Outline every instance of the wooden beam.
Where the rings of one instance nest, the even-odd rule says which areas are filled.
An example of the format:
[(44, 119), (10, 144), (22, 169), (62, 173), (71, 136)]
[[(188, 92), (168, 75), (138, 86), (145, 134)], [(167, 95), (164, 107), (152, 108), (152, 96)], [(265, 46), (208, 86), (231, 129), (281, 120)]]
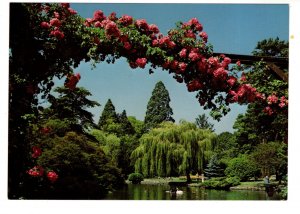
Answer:
[[(230, 58), (232, 63), (235, 63), (240, 60), (241, 64), (249, 65), (253, 65), (253, 62), (257, 62), (262, 61), (266, 62), (267, 66), (273, 71), (283, 80), (286, 82), (288, 82), (288, 74), (287, 74), (279, 67), (288, 68), (288, 57), (278, 57), (262, 56), (242, 55), (235, 54), (231, 54), (223, 53), (226, 56)], [(214, 53), (213, 56), (220, 56), (222, 53)]]
[[(231, 59), (232, 63), (237, 63), (235, 62), (239, 61), (243, 64), (250, 65), (254, 63), (252, 62), (257, 62), (262, 61), (276, 63), (276, 65), (286, 68), (288, 68), (288, 57), (279, 57), (261, 56), (245, 55), (233, 54), (223, 53), (226, 57), (227, 56)], [(222, 53), (213, 53), (214, 56), (218, 56)]]
[(280, 77), (286, 82), (288, 82), (288, 75), (278, 67), (278, 66), (271, 62), (266, 62), (269, 68), (272, 70)]

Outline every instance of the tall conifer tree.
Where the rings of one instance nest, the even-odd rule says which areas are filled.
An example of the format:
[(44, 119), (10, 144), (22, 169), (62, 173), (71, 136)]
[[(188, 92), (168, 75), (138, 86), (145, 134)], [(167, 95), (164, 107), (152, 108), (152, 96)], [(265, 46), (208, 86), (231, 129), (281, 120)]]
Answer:
[(135, 132), (135, 131), (132, 125), (128, 119), (126, 112), (126, 110), (122, 110), (124, 111), (122, 113), (118, 115), (119, 122), (121, 126), (122, 135), (123, 134), (134, 134)]
[(101, 129), (106, 124), (109, 119), (113, 122), (117, 123), (118, 122), (118, 118), (117, 114), (115, 110), (115, 108), (111, 100), (109, 98), (107, 102), (108, 103), (106, 103), (103, 111), (98, 123), (99, 128)]
[(152, 91), (152, 95), (148, 103), (147, 108), (145, 119), (145, 129), (148, 130), (155, 127), (159, 124), (164, 121), (169, 121), (174, 122), (174, 121), (173, 117), (172, 119), (173, 111), (169, 104), (170, 100), (169, 93), (166, 88), (162, 81), (159, 81), (155, 86), (154, 90)]

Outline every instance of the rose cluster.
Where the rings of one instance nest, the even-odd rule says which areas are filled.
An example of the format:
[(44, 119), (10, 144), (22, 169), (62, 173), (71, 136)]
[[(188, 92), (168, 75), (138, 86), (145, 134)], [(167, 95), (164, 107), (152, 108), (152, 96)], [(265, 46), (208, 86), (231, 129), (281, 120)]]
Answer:
[[(44, 21), (40, 23), (40, 27), (44, 29), (49, 29), (51, 30), (49, 34), (50, 37), (54, 37), (59, 40), (62, 40), (65, 36), (65, 35), (61, 29), (62, 24), (66, 18), (70, 15), (78, 14), (76, 13), (78, 12), (71, 8), (69, 3), (61, 3), (61, 7), (65, 10), (60, 11), (62, 12), (55, 11), (53, 12), (52, 17), (49, 13), (50, 18), (51, 16), (52, 18), (48, 21)], [(47, 14), (48, 14), (50, 9), (49, 5), (48, 5), (44, 4), (46, 5), (41, 6), (41, 11)]]
[[(35, 177), (42, 177), (44, 175), (44, 171), (46, 171), (42, 168), (44, 167), (38, 166), (34, 166), (34, 167), (28, 170), (27, 172), (30, 176)], [(51, 170), (46, 173), (46, 176), (50, 182), (55, 182), (58, 178), (58, 177), (57, 173)]]
[(279, 98), (274, 92), (273, 94), (268, 96), (266, 100), (268, 105), (268, 106), (265, 107), (264, 112), (269, 115), (271, 115), (276, 112), (277, 112), (278, 108), (281, 109), (288, 106), (288, 100), (285, 96), (281, 96), (279, 100)]

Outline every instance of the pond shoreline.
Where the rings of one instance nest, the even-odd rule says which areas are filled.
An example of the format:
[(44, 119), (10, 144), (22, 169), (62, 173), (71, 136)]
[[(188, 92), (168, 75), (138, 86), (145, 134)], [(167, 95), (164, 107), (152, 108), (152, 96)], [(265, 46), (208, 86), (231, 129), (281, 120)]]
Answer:
[[(265, 185), (264, 187), (263, 181), (254, 181), (252, 182), (241, 182), (241, 184), (237, 186), (230, 187), (230, 190), (235, 191), (243, 190), (256, 191), (265, 191)], [(140, 183), (143, 185), (169, 185), (169, 182), (185, 182), (185, 180), (180, 178), (146, 178)], [(186, 186), (190, 187), (201, 187), (201, 179), (199, 182), (195, 183), (191, 183)], [(127, 180), (126, 183), (128, 184), (132, 183), (131, 182)]]

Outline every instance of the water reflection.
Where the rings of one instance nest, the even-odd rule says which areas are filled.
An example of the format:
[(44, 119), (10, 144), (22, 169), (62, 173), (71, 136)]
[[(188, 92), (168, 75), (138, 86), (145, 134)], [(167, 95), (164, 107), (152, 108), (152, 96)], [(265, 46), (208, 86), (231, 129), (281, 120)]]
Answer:
[(274, 194), (270, 197), (266, 192), (262, 191), (237, 190), (233, 191), (210, 190), (206, 190), (196, 187), (180, 187), (181, 190), (183, 190), (183, 194), (179, 195), (169, 193), (169, 185), (147, 185), (143, 184), (135, 185), (129, 184), (122, 189), (111, 193), (107, 196), (106, 200), (279, 200), (278, 195)]

